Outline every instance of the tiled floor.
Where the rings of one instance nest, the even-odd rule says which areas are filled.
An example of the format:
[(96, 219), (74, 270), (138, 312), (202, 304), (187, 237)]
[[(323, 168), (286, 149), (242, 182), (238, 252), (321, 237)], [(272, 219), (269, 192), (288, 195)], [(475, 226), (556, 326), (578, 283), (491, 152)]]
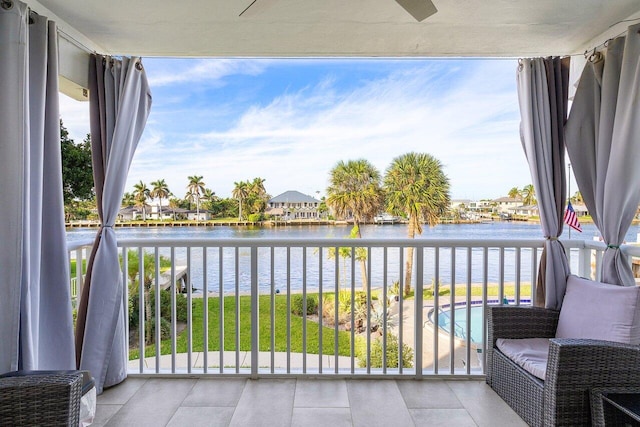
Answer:
[(309, 426), (450, 426), (527, 426), (483, 381), (402, 380), (276, 379), (253, 380), (220, 378), (186, 379), (135, 378), (131, 377), (122, 384), (107, 390), (98, 399), (95, 426)]

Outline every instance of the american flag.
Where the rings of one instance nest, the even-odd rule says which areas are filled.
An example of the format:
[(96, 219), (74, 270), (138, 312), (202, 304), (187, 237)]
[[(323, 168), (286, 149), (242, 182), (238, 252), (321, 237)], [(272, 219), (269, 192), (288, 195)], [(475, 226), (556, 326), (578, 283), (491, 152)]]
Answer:
[(567, 208), (564, 215), (564, 222), (572, 228), (579, 232), (582, 232), (582, 229), (575, 212), (570, 202), (568, 202)]

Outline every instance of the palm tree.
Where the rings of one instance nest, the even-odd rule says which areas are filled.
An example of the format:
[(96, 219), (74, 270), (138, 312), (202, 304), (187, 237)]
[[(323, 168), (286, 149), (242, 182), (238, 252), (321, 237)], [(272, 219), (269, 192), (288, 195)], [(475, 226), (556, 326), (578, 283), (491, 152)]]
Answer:
[(133, 193), (125, 192), (123, 195), (122, 201), (122, 205), (125, 207), (130, 207), (135, 205), (135, 197)]
[(238, 182), (234, 182), (234, 188), (232, 192), (232, 198), (239, 200), (239, 220), (242, 221), (242, 211), (243, 201), (249, 196), (250, 192), (250, 186), (249, 182), (243, 181)]
[(209, 203), (209, 210), (211, 207), (211, 203), (214, 202), (217, 197), (214, 191), (208, 188), (205, 188), (201, 199), (208, 203)]
[[(384, 179), (384, 188), (386, 192), (386, 210), (395, 215), (406, 215), (409, 221), (408, 226), (408, 238), (414, 238), (416, 233), (422, 234), (422, 223), (426, 223), (430, 226), (435, 226), (441, 216), (446, 213), (450, 203), (449, 186), (449, 178), (443, 173), (441, 162), (429, 154), (410, 152), (394, 159), (386, 171)], [(405, 295), (411, 291), (411, 284), (413, 260), (413, 248), (408, 248), (407, 252), (405, 278)]]
[[(327, 190), (327, 205), (334, 210), (338, 217), (347, 217), (350, 213), (353, 217), (355, 232), (358, 238), (362, 237), (360, 224), (379, 213), (384, 201), (384, 194), (380, 184), (381, 179), (379, 171), (367, 160), (359, 159), (360, 160), (339, 161), (330, 172), (330, 184)], [(367, 291), (366, 261), (360, 258), (363, 282), (363, 290)]]
[(266, 191), (264, 185), (265, 179), (256, 176), (250, 184), (251, 192), (255, 194), (255, 195), (259, 197), (263, 197), (266, 193)]
[(508, 197), (513, 198), (513, 199), (521, 197), (521, 195), (520, 191), (517, 187), (513, 187), (509, 190), (508, 195)]
[(534, 186), (531, 184), (524, 186), (521, 193), (523, 198), (523, 204), (528, 206), (529, 205), (533, 205), (537, 204), (537, 203)]
[(179, 208), (181, 203), (180, 199), (174, 198), (176, 197), (170, 197), (173, 195), (170, 195), (169, 203), (169, 207), (172, 209), (173, 213), (173, 220), (176, 221), (176, 208)]
[(205, 192), (205, 184), (202, 180), (203, 176), (194, 175), (188, 177), (189, 183), (187, 187), (192, 199), (195, 199), (197, 215), (196, 218), (199, 218), (199, 212), (200, 194)]
[(153, 187), (151, 191), (150, 190), (150, 195), (154, 198), (158, 198), (159, 202), (158, 203), (159, 217), (162, 221), (162, 199), (169, 197), (170, 191), (164, 179), (160, 179), (150, 183)]
[(267, 202), (269, 198), (266, 192), (264, 185), (265, 179), (257, 177), (252, 181), (247, 183), (249, 185), (250, 193), (248, 197), (250, 199), (251, 213), (261, 213), (265, 210)]
[(136, 206), (141, 206), (143, 214), (143, 220), (146, 221), (146, 201), (150, 196), (150, 192), (146, 184), (141, 181), (134, 185), (134, 198)]
[(573, 196), (570, 199), (571, 202), (577, 204), (583, 204), (584, 202), (584, 200), (580, 191), (576, 191)]

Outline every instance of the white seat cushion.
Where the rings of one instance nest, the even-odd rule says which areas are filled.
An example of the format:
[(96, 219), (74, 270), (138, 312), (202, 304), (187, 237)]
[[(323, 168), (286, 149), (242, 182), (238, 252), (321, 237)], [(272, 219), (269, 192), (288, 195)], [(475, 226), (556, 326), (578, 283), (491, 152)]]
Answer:
[(545, 379), (549, 348), (550, 343), (549, 339), (545, 338), (511, 339), (503, 339), (501, 338), (496, 340), (496, 345), (499, 350), (509, 358), (528, 372), (541, 380)]
[(597, 339), (637, 345), (640, 344), (640, 288), (636, 286), (628, 287), (599, 283), (572, 275), (568, 277), (566, 291), (560, 313), (556, 334), (556, 338), (568, 338)]

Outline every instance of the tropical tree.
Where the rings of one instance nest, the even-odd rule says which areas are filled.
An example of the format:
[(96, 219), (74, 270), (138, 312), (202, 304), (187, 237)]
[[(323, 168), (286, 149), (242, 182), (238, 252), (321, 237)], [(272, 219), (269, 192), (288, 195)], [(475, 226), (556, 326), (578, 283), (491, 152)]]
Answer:
[(534, 186), (531, 184), (524, 186), (521, 192), (523, 199), (523, 204), (526, 205), (533, 205), (537, 204), (537, 203)]
[(158, 200), (158, 205), (159, 217), (162, 221), (162, 199), (169, 197), (170, 191), (164, 179), (160, 179), (150, 183), (153, 187), (150, 192), (151, 197), (155, 199), (156, 197)]
[(150, 191), (147, 186), (143, 181), (141, 181), (134, 185), (134, 191), (133, 193), (135, 202), (135, 206), (138, 206), (142, 208), (143, 218), (146, 222), (146, 202), (150, 195)]
[(320, 200), (320, 202), (317, 210), (320, 215), (320, 217), (324, 217), (327, 212), (328, 212), (328, 208), (326, 202), (326, 198), (324, 195)]
[[(381, 177), (379, 172), (371, 163), (364, 159), (357, 160), (343, 161), (338, 162), (330, 172), (329, 185), (327, 189), (327, 195), (326, 204), (340, 217), (347, 217), (349, 214), (353, 216), (355, 233), (358, 238), (362, 237), (360, 224), (378, 214), (384, 202), (384, 195), (381, 186)], [(366, 260), (360, 259), (363, 283), (363, 290), (367, 291)]]
[(508, 195), (508, 197), (513, 198), (517, 198), (521, 197), (521, 193), (519, 189), (517, 187), (513, 187), (509, 190)]
[(131, 207), (135, 205), (135, 197), (133, 193), (125, 192), (123, 195), (122, 202), (122, 206), (127, 207)]
[[(354, 225), (360, 228), (361, 223), (378, 214), (384, 202), (384, 197), (380, 182), (381, 178), (378, 170), (365, 159), (350, 161), (340, 161), (330, 172), (330, 184), (327, 190), (326, 204), (340, 217), (347, 217), (352, 214)], [(358, 229), (358, 238), (363, 237)]]
[(243, 217), (242, 213), (242, 209), (244, 201), (250, 194), (250, 186), (248, 182), (244, 181), (234, 182), (234, 188), (232, 191), (232, 197), (239, 201), (239, 219), (241, 222)]
[(580, 203), (580, 204), (584, 203), (584, 200), (580, 191), (576, 191), (572, 197), (570, 199), (572, 203)]
[(214, 202), (217, 197), (214, 191), (206, 187), (201, 198), (204, 201), (208, 203), (208, 208), (210, 211), (212, 203)]
[(63, 196), (65, 205), (69, 205), (74, 201), (84, 201), (91, 200), (95, 197), (93, 176), (92, 169), (92, 160), (90, 135), (88, 134), (83, 142), (78, 144), (70, 138), (67, 130), (63, 124), (62, 120), (60, 120), (60, 133), (63, 191)]
[(222, 199), (220, 198), (216, 198), (211, 204), (211, 209), (214, 215), (221, 217), (238, 217), (238, 205), (236, 201), (232, 198), (226, 198)]
[[(444, 174), (441, 162), (429, 154), (411, 152), (395, 158), (387, 169), (384, 178), (384, 187), (386, 194), (386, 210), (395, 215), (404, 215), (408, 217), (408, 238), (415, 238), (415, 233), (422, 234), (422, 223), (435, 227), (440, 217), (446, 213), (450, 203), (449, 186), (449, 178)], [(407, 248), (405, 279), (405, 295), (411, 291), (411, 285), (414, 248)]]
[(176, 210), (177, 208), (181, 208), (185, 205), (188, 206), (188, 201), (183, 200), (176, 197), (170, 197), (173, 195), (170, 195), (169, 202), (169, 206), (172, 210), (173, 212), (173, 219), (175, 222), (176, 218)]
[(197, 218), (199, 218), (200, 194), (204, 193), (205, 189), (205, 184), (202, 180), (203, 176), (194, 175), (188, 177), (189, 183), (187, 187), (188, 193), (187, 192), (189, 198), (189, 194), (192, 200), (195, 200), (197, 214)]
[[(151, 300), (150, 295), (157, 268), (161, 271), (168, 269), (171, 265), (171, 261), (163, 256), (159, 256), (160, 265), (156, 265), (156, 260), (154, 254), (150, 253), (143, 253), (143, 275), (145, 311), (145, 340), (146, 344), (152, 343), (154, 337), (152, 328), (153, 322)], [(128, 269), (127, 274), (129, 278), (129, 287), (130, 309), (134, 306), (130, 303), (134, 299), (139, 299), (139, 263), (139, 253), (136, 249), (127, 251)], [(139, 328), (143, 319), (138, 319), (138, 328)], [(155, 326), (159, 328), (161, 324), (158, 322)], [(120, 255), (120, 262), (122, 262), (122, 255)], [(156, 294), (156, 298), (161, 297)], [(133, 313), (130, 312), (130, 318)]]
[(265, 189), (264, 185), (265, 179), (257, 177), (250, 182), (247, 182), (249, 188), (248, 203), (250, 207), (250, 213), (262, 213), (266, 208), (267, 202), (269, 198)]

